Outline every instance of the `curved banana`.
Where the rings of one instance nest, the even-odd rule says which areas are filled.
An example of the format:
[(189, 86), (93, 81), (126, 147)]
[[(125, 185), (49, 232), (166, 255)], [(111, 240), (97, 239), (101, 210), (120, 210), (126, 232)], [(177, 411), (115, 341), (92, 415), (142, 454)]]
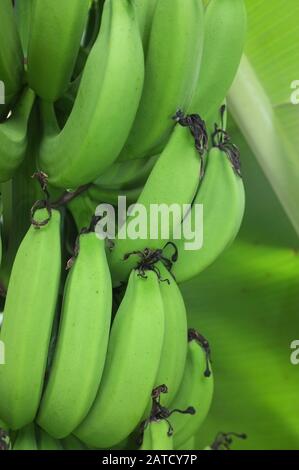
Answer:
[(26, 426), (18, 431), (15, 441), (13, 445), (12, 450), (19, 451), (38, 450), (36, 436), (35, 431), (35, 427), (33, 423), (31, 423)]
[(54, 450), (56, 451), (63, 450), (63, 447), (59, 440), (58, 440), (54, 438), (43, 430), (43, 429), (36, 427), (37, 446), (38, 450), (45, 451)]
[(157, 266), (161, 276), (160, 288), (165, 312), (165, 332), (160, 364), (155, 382), (155, 386), (162, 384), (166, 384), (168, 389), (168, 393), (161, 396), (161, 404), (166, 407), (171, 403), (179, 389), (184, 372), (187, 353), (187, 316), (184, 301), (181, 292), (172, 276), (166, 268), (163, 263), (159, 262)]
[(27, 66), (27, 76), (29, 85), (36, 93), (40, 97), (47, 101), (52, 102), (56, 101), (64, 92), (68, 87), (79, 50), (80, 44), (87, 21), (88, 12), (90, 4), (90, 0), (32, 0), (32, 5), (28, 45)]
[(160, 0), (157, 4), (153, 19), (145, 65), (145, 81), (141, 99), (134, 123), (127, 141), (118, 159), (123, 160), (148, 157), (161, 152), (174, 126), (174, 122), (171, 118), (178, 109), (186, 110), (190, 103), (198, 78), (203, 47), (204, 19), (204, 12), (201, 0)]
[[(168, 143), (156, 163), (149, 177), (137, 202), (137, 213), (132, 213), (127, 216), (126, 223), (119, 231), (109, 258), (109, 263), (113, 281), (115, 285), (126, 280), (131, 270), (136, 266), (138, 259), (135, 255), (127, 259), (126, 255), (135, 251), (147, 249), (162, 249), (168, 239), (168, 235), (172, 238), (174, 232), (181, 223), (184, 213), (184, 204), (191, 204), (198, 186), (200, 175), (200, 159), (195, 147), (194, 141), (189, 130), (177, 125)], [(127, 232), (130, 224), (134, 225), (134, 220), (138, 214), (138, 205), (142, 205), (143, 224), (146, 221), (146, 226), (142, 233), (142, 237), (136, 238), (129, 237)], [(153, 216), (153, 209), (162, 211), (166, 210), (166, 215), (161, 217), (161, 213)], [(169, 223), (168, 230), (164, 228)]]
[(27, 129), (29, 120), (35, 97), (34, 92), (28, 88), (24, 90), (24, 91), (18, 102), (16, 103), (11, 116), (6, 120), (0, 124), (0, 182), (4, 182), (10, 179), (21, 164), (25, 156), (28, 140)]
[(54, 357), (51, 367), (48, 381), (45, 387), (37, 418), (37, 423), (52, 436), (60, 439), (69, 435), (83, 420), (87, 414), (96, 396), (103, 370), (106, 356), (110, 326), (112, 305), (112, 288), (109, 270), (106, 258), (104, 242), (93, 232), (81, 234), (78, 247), (79, 250), (66, 282), (60, 324)]
[[(195, 199), (191, 210), (185, 220), (185, 228), (188, 226), (196, 227), (196, 217), (198, 221), (199, 213), (196, 205), (203, 204), (203, 243), (202, 247), (194, 248), (191, 241), (186, 239), (184, 236), (178, 240), (173, 240), (176, 245), (178, 252), (178, 260), (173, 266), (172, 271), (178, 283), (186, 281), (194, 277), (215, 261), (218, 256), (233, 242), (239, 230), (243, 217), (245, 205), (245, 194), (242, 179), (235, 170), (226, 152), (217, 147), (213, 147), (209, 152), (205, 174)], [(184, 231), (184, 223), (182, 227)]]
[[(45, 129), (45, 134), (41, 144), (39, 163), (40, 167), (49, 177), (49, 183), (55, 186), (67, 188), (74, 188), (93, 181), (111, 165), (117, 157), (126, 140), (134, 119), (142, 90), (144, 71), (144, 63), (142, 45), (134, 5), (131, 0), (106, 0), (103, 13), (101, 28), (97, 39), (88, 57), (75, 102), (70, 115), (63, 129), (58, 129), (52, 122), (49, 129)], [(47, 121), (53, 112), (52, 105), (42, 102), (41, 109), (44, 121)]]
[(0, 116), (4, 116), (7, 111), (9, 106), (14, 100), (21, 89), (23, 82), (23, 76), (24, 72), (23, 63), (23, 56), (21, 43), (17, 28), (17, 25), (13, 8), (13, 4), (11, 0), (4, 0), (0, 2), (0, 42), (1, 46), (0, 51), (0, 82)]
[(226, 96), (236, 74), (241, 58), (245, 41), (247, 21), (246, 14), (246, 9), (244, 0), (210, 0), (205, 12), (204, 41), (204, 45), (198, 84), (194, 95), (193, 102), (189, 111), (198, 113), (206, 119), (214, 112), (218, 109)]
[[(60, 225), (60, 213), (52, 210), (52, 216), (48, 224), (38, 229), (31, 225), (20, 246), (15, 259), (10, 279), (4, 312), (4, 319), (0, 336), (5, 346), (5, 364), (0, 366), (0, 417), (14, 430), (19, 429), (34, 420), (41, 397), (51, 332), (58, 294), (61, 268)], [(47, 212), (43, 209), (35, 213), (35, 219), (41, 221), (47, 217)]]
[(195, 409), (195, 414), (187, 414), (173, 413), (169, 419), (174, 431), (173, 437), (174, 441), (174, 448), (178, 448), (192, 436), (198, 430), (208, 413), (212, 401), (214, 381), (213, 380), (213, 375), (207, 375), (207, 359), (206, 352), (202, 347), (198, 340), (198, 333), (194, 330), (189, 330), (189, 338), (187, 359), (184, 374), (179, 391), (171, 404), (171, 408), (180, 410), (191, 406)]
[(88, 450), (88, 448), (75, 436), (71, 434), (62, 440), (61, 442), (64, 449), (65, 450)]
[(166, 420), (156, 420), (149, 422), (144, 431), (142, 444), (139, 450), (174, 450), (173, 443), (173, 438), (171, 434), (170, 436), (169, 429), (169, 425)]
[(164, 335), (164, 310), (157, 275), (152, 271), (148, 271), (145, 277), (141, 277), (139, 271), (132, 271), (124, 298), (119, 308), (113, 323), (110, 337), (106, 362), (102, 379), (96, 399), (87, 417), (73, 433), (89, 446), (100, 448), (108, 448), (118, 443), (127, 437), (136, 427), (141, 420), (153, 387), (159, 364)]

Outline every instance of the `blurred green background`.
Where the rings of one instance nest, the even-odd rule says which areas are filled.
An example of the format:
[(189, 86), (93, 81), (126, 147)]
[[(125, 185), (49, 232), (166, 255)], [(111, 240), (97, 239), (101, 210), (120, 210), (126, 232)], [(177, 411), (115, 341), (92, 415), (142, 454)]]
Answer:
[[(290, 343), (295, 339), (299, 339), (299, 239), (294, 227), (298, 229), (299, 205), (299, 107), (290, 103), (291, 82), (299, 78), (299, 2), (295, 0), (283, 1), (247, 0), (249, 27), (246, 54), (256, 78), (262, 89), (261, 103), (265, 98), (271, 105), (273, 115), (267, 117), (273, 120), (273, 137), (262, 128), (254, 129), (257, 122), (265, 117), (257, 116), (249, 102), (246, 109), (246, 101), (251, 97), (245, 95), (232, 108), (238, 127), (230, 115), (229, 128), (235, 142), (240, 146), (247, 199), (246, 213), (240, 234), (232, 246), (209, 268), (196, 279), (183, 285), (183, 292), (188, 306), (190, 326), (198, 328), (210, 341), (215, 379), (215, 394), (211, 411), (197, 438), (197, 449), (212, 443), (218, 431), (246, 432), (248, 436), (246, 441), (234, 440), (233, 449), (299, 449), (299, 367), (290, 363)], [(239, 78), (233, 87), (230, 98), (233, 103), (247, 85)], [(257, 88), (257, 96), (261, 91)]]

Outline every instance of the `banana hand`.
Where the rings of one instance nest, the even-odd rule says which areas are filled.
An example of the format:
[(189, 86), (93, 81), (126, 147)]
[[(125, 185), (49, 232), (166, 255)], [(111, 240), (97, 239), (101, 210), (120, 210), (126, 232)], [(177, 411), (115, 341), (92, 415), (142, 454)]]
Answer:
[[(49, 183), (55, 186), (66, 188), (74, 188), (93, 181), (109, 167), (116, 159), (127, 138), (134, 119), (142, 91), (144, 72), (144, 62), (142, 46), (139, 29), (134, 6), (130, 0), (106, 0), (103, 13), (101, 28), (96, 41), (88, 57), (75, 102), (70, 115), (63, 129), (59, 129), (57, 123), (50, 123), (50, 129), (45, 128), (43, 140), (41, 144), (39, 161), (40, 167), (49, 177)], [(41, 107), (42, 117), (45, 123), (51, 113), (51, 105), (43, 102)]]
[(178, 283), (183, 282), (196, 276), (217, 259), (217, 258), (234, 240), (239, 230), (243, 218), (245, 203), (245, 195), (243, 183), (237, 169), (235, 169), (225, 150), (215, 147), (210, 150), (204, 177), (194, 201), (192, 208), (185, 221), (185, 226), (196, 227), (196, 216), (198, 219), (197, 205), (203, 204), (203, 246), (198, 248), (193, 248), (192, 243), (184, 236), (178, 240), (172, 240), (176, 245), (178, 252), (178, 260), (174, 265), (172, 271)]

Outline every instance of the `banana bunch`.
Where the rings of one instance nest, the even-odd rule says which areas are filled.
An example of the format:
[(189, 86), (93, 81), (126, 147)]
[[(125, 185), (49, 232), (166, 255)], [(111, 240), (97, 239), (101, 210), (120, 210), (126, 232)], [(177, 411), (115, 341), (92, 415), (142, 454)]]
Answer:
[[(0, 78), (6, 85), (7, 101), (0, 111), (0, 180), (2, 184), (1, 229), (3, 237), (3, 260), (0, 270), (0, 300), (4, 307), (0, 338), (5, 347), (5, 363), (0, 365), (0, 426), (9, 430), (13, 450), (71, 450), (104, 449), (176, 450), (194, 448), (196, 434), (208, 414), (213, 396), (214, 377), (212, 372), (210, 344), (200, 333), (188, 327), (186, 308), (179, 284), (196, 276), (212, 263), (234, 240), (242, 223), (245, 201), (239, 154), (227, 131), (227, 109), (223, 104), (240, 62), (246, 33), (246, 11), (242, 0), (32, 0), (0, 0), (0, 38), (11, 46), (0, 51)], [(117, 215), (119, 196), (125, 196), (130, 207), (124, 219), (117, 218), (115, 239), (106, 241), (98, 234), (97, 227), (102, 220), (96, 211), (99, 204), (109, 204)], [(183, 226), (196, 227), (199, 206), (203, 208), (203, 245), (190, 250), (192, 240)], [(127, 226), (136, 224), (137, 207), (143, 207), (145, 226), (140, 238), (126, 234)], [(163, 209), (175, 207), (181, 209), (172, 211), (166, 236)], [(35, 179), (40, 183), (40, 192), (34, 191)], [(160, 208), (153, 219), (152, 207)]]

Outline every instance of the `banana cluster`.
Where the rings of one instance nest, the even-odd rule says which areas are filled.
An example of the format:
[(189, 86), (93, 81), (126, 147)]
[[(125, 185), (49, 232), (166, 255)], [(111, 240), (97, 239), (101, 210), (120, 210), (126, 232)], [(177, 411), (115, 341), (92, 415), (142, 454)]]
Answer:
[[(246, 11), (242, 0), (33, 0), (0, 0), (0, 38), (9, 46), (0, 50), (0, 79), (5, 91), (5, 103), (0, 103), (0, 181), (2, 185), (2, 210), (3, 256), (0, 272), (0, 293), (4, 298), (0, 339), (5, 351), (5, 361), (0, 366), (0, 428), (9, 432), (11, 449), (16, 450), (150, 449), (154, 450), (194, 448), (195, 435), (209, 412), (213, 394), (210, 344), (200, 333), (188, 327), (186, 307), (178, 284), (195, 277), (212, 263), (234, 241), (242, 222), (245, 200), (238, 150), (226, 130), (227, 113), (225, 99), (237, 71), (244, 45), (246, 30)], [(157, 221), (155, 238), (149, 224), (144, 237), (132, 239), (121, 236), (121, 225), (111, 245), (96, 235), (96, 208), (102, 202), (117, 207), (118, 196), (126, 196), (128, 203), (139, 203), (149, 215), (151, 204), (190, 206), (187, 214), (176, 218), (166, 241), (163, 235), (163, 220)], [(194, 250), (187, 250), (188, 239), (185, 234), (178, 240), (175, 233), (187, 219), (194, 227), (199, 203), (203, 208), (204, 246)], [(44, 199), (39, 199), (29, 187), (36, 184), (28, 175), (29, 168), (39, 181)], [(22, 197), (32, 208), (24, 223)], [(126, 224), (134, 219), (134, 214), (127, 214)]]

